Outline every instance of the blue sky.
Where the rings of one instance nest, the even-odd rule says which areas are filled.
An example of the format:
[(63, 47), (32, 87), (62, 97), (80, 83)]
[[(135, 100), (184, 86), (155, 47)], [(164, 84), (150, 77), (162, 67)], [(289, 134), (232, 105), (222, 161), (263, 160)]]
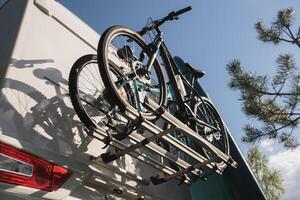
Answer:
[[(264, 74), (271, 74), (275, 72), (275, 60), (280, 53), (291, 52), (294, 56), (299, 67), (300, 62), (299, 49), (294, 46), (282, 44), (275, 46), (271, 44), (265, 44), (258, 40), (254, 25), (259, 19), (263, 19), (267, 25), (274, 17), (279, 9), (293, 7), (296, 12), (296, 24), (300, 25), (300, 2), (296, 0), (249, 0), (245, 1), (237, 0), (188, 0), (184, 1), (166, 0), (129, 0), (125, 1), (117, 0), (102, 1), (84, 0), (60, 0), (63, 4), (82, 19), (100, 34), (109, 26), (118, 24), (122, 24), (137, 30), (144, 26), (149, 16), (155, 19), (162, 17), (173, 10), (177, 10), (186, 6), (191, 5), (194, 10), (184, 15), (177, 21), (168, 23), (162, 27), (165, 35), (164, 39), (172, 54), (180, 56), (193, 65), (199, 67), (208, 74), (200, 82), (209, 94), (225, 121), (244, 154), (247, 152), (248, 145), (242, 143), (240, 139), (243, 134), (242, 128), (245, 123), (253, 121), (245, 117), (241, 110), (241, 106), (238, 92), (230, 90), (227, 86), (229, 78), (225, 68), (230, 61), (236, 58), (240, 59), (241, 63), (247, 70)], [(264, 153), (266, 153), (276, 167), (276, 159), (288, 157), (292, 160), (299, 158), (299, 154), (294, 151), (285, 151), (277, 145), (264, 140), (259, 146), (264, 148)], [(289, 185), (294, 180), (285, 180), (285, 185), (290, 188), (283, 199), (297, 199), (297, 197), (292, 195), (292, 188), (297, 185)], [(298, 166), (293, 177), (300, 177), (300, 161), (290, 167)], [(277, 169), (283, 170), (284, 166), (277, 166)], [(284, 176), (286, 172), (282, 172)]]

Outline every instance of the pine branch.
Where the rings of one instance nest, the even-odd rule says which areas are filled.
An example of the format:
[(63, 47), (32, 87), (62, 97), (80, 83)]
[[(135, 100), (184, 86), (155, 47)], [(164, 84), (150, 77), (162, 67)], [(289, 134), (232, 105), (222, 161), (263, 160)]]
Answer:
[(300, 43), (299, 38), (297, 40), (296, 36), (295, 38), (289, 26), (287, 28), (290, 34), (291, 34), (291, 38), (292, 38), (294, 44), (296, 44), (300, 49)]
[(281, 30), (290, 38), (292, 38), (292, 36), (290, 32), (288, 32), (284, 29)]
[(294, 42), (295, 38), (290, 28), (290, 26), (286, 26), (287, 29), (290, 35), (290, 37)]
[(290, 93), (278, 92), (274, 92), (262, 91), (258, 91), (258, 90), (255, 92), (261, 93), (259, 94), (274, 96), (272, 95), (281, 96), (287, 96), (296, 95), (300, 95), (300, 93)]
[(280, 127), (274, 130), (267, 133), (267, 135), (277, 132), (280, 130), (285, 128), (293, 124), (299, 120), (300, 118), (300, 116), (291, 121), (287, 124)]
[(298, 41), (300, 38), (300, 27), (298, 27), (298, 30), (296, 38)]
[[(280, 93), (282, 90), (285, 84), (287, 79), (284, 79), (284, 80), (280, 87), (278, 91), (277, 91), (275, 87), (274, 88), (272, 84), (272, 86), (275, 92), (276, 93)], [(279, 95), (275, 95), (270, 103), (270, 104), (273, 103), (274, 103), (274, 102), (278, 96)]]
[[(279, 37), (276, 38), (279, 40), (284, 41), (290, 43), (294, 43), (294, 41), (293, 40), (289, 40)], [(270, 41), (272, 41), (271, 39)]]
[[(248, 131), (246, 130), (251, 131), (251, 128), (253, 132), (249, 132), (247, 134), (248, 136), (249, 137), (245, 136), (241, 139), (245, 142), (250, 143), (254, 143), (259, 139), (266, 136), (271, 136), (275, 134), (277, 138), (278, 134), (278, 130), (279, 131), (292, 125), (300, 119), (300, 116), (296, 118), (288, 123), (284, 125), (279, 127), (280, 128), (276, 128), (274, 124), (272, 125), (273, 129), (273, 130), (267, 132), (263, 131), (261, 131), (252, 127), (246, 127), (243, 129), (247, 132)], [(297, 144), (294, 144), (290, 147), (295, 147), (299, 145), (299, 143), (295, 143)], [(253, 134), (256, 130), (256, 133), (253, 137)], [(284, 140), (280, 141), (283, 142), (284, 142)], [(250, 136), (251, 134), (252, 136)], [(290, 135), (289, 137), (291, 137)]]
[(288, 112), (283, 114), (278, 112), (273, 112), (273, 114), (280, 115), (288, 115), (289, 117), (294, 116), (300, 115), (300, 113)]

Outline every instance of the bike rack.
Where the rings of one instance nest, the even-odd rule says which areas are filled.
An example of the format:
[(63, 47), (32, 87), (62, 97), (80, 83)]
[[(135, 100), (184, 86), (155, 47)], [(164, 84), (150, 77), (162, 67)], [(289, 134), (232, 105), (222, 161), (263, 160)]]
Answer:
[[(156, 185), (170, 180), (176, 178), (188, 184), (190, 184), (193, 180), (185, 174), (190, 173), (195, 177), (205, 180), (207, 175), (203, 170), (203, 167), (207, 167), (211, 173), (216, 173), (221, 174), (226, 167), (221, 167), (215, 163), (214, 159), (207, 159), (188, 146), (169, 134), (175, 131), (179, 132), (188, 137), (192, 138), (196, 143), (209, 150), (226, 164), (236, 168), (237, 164), (230, 156), (225, 154), (194, 131), (189, 127), (163, 108), (150, 99), (146, 97), (145, 98), (143, 105), (154, 112), (161, 119), (172, 125), (170, 129), (163, 130), (157, 125), (150, 121), (143, 118), (142, 115), (135, 110), (128, 109), (123, 113), (119, 113), (128, 119), (139, 124), (142, 128), (151, 134), (151, 137), (146, 137), (134, 130), (128, 137), (130, 141), (130, 146), (123, 144), (122, 141), (114, 140), (112, 141), (111, 146), (115, 147), (116, 151), (115, 153), (109, 152), (104, 153), (98, 158), (95, 160), (101, 160), (105, 163), (111, 162), (126, 154), (128, 154), (137, 159), (155, 168), (165, 174), (158, 176), (158, 175), (150, 177), (151, 182)], [(161, 138), (167, 143), (173, 146), (193, 159), (197, 163), (189, 163), (173, 154), (157, 144), (154, 141)], [(176, 170), (171, 167), (166, 165), (161, 161), (156, 160), (144, 154), (141, 153), (136, 149), (144, 147), (177, 166)], [(103, 141), (108, 137), (108, 133), (102, 128), (100, 127), (94, 130), (91, 130), (93, 136)]]

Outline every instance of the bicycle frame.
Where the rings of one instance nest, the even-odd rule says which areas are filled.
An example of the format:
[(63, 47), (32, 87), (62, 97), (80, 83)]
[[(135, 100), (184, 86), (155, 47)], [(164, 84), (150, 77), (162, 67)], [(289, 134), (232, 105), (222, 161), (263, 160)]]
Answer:
[[(165, 65), (165, 68), (170, 81), (169, 85), (170, 85), (174, 94), (180, 113), (188, 113), (194, 117), (195, 119), (195, 117), (190, 107), (187, 103), (189, 101), (193, 101), (195, 96), (199, 97), (201, 100), (201, 96), (193, 87), (194, 82), (193, 80), (191, 84), (188, 80), (185, 79), (183, 75), (179, 70), (175, 62), (163, 40), (162, 36), (163, 34), (159, 28), (160, 27), (155, 27), (157, 34), (156, 38), (149, 45), (152, 49), (152, 55), (151, 55), (146, 67), (146, 70), (149, 71), (155, 60), (158, 54), (159, 53)], [(188, 87), (191, 92), (187, 101), (185, 99), (186, 93), (185, 86)], [(183, 85), (182, 85), (178, 83), (183, 83)]]
[[(196, 114), (192, 109), (191, 106), (195, 105), (199, 100), (203, 102), (203, 100), (201, 96), (194, 87), (195, 81), (195, 76), (190, 83), (179, 70), (175, 62), (163, 40), (163, 32), (159, 28), (159, 26), (155, 26), (155, 31), (156, 29), (157, 34), (154, 40), (147, 45), (151, 48), (152, 52), (147, 63), (145, 68), (141, 69), (141, 73), (149, 73), (152, 66), (159, 53), (165, 65), (166, 72), (169, 78), (169, 86), (170, 86), (177, 103), (179, 114), (177, 118), (183, 122), (187, 120), (191, 121), (195, 125), (205, 126), (209, 128), (213, 131), (219, 132), (219, 129), (199, 119), (197, 119)], [(135, 95), (138, 100), (140, 99), (136, 88), (144, 88), (143, 83), (139, 83), (135, 81), (134, 86)], [(137, 107), (140, 111), (142, 107), (138, 105)], [(188, 95), (186, 88), (191, 92)], [(148, 89), (155, 93), (154, 89)]]
[[(187, 7), (178, 11), (169, 13), (166, 17), (147, 24), (141, 31), (135, 32), (131, 29), (123, 26), (114, 26), (106, 30), (99, 42), (99, 67), (104, 66), (105, 71), (100, 71), (106, 87), (114, 92), (114, 101), (116, 112), (129, 121), (122, 129), (117, 130), (117, 126), (111, 125), (116, 133), (112, 136), (108, 135), (105, 139), (107, 144), (115, 139), (120, 140), (128, 138), (134, 141), (125, 148), (118, 149), (114, 152), (101, 153), (101, 158), (104, 163), (108, 163), (134, 151), (141, 147), (146, 147), (160, 156), (153, 159), (162, 167), (170, 168), (171, 172), (167, 175), (149, 177), (153, 184), (159, 184), (174, 178), (180, 178), (185, 182), (192, 181), (194, 175), (201, 178), (206, 176), (207, 172), (220, 173), (229, 165), (236, 167), (236, 162), (230, 157), (227, 133), (226, 127), (214, 106), (203, 94), (196, 80), (204, 74), (191, 67), (192, 76), (187, 76), (182, 69), (182, 65), (177, 65), (163, 40), (163, 33), (159, 27), (167, 21), (178, 19), (179, 15), (189, 11), (192, 7)], [(114, 47), (112, 56), (116, 56), (116, 69), (110, 65), (110, 45)], [(151, 41), (147, 42), (140, 37), (153, 30), (155, 35), (149, 35)], [(121, 35), (121, 45), (113, 40)], [(161, 69), (160, 62), (164, 64), (164, 69)], [(204, 166), (208, 167), (208, 171), (201, 168)], [(167, 105), (165, 100), (170, 100)]]

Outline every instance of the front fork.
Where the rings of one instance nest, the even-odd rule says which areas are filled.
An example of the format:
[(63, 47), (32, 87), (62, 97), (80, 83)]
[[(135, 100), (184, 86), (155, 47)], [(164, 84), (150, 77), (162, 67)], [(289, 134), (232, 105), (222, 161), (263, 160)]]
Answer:
[(151, 52), (152, 52), (150, 57), (147, 63), (146, 68), (146, 72), (149, 72), (156, 58), (159, 51), (159, 49), (163, 41), (162, 34), (164, 33), (160, 32), (159, 33), (156, 39), (149, 45), (151, 48)]

